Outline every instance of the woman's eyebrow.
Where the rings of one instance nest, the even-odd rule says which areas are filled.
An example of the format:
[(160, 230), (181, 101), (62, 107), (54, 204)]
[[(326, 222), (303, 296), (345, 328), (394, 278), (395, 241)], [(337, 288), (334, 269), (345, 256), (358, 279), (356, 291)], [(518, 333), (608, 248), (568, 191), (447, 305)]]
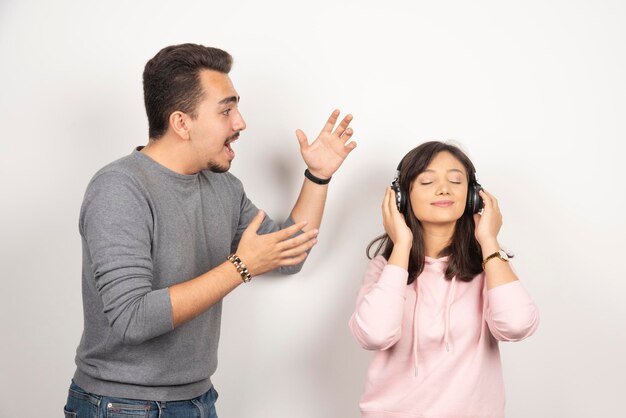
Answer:
[[(457, 172), (463, 174), (465, 173), (462, 170), (453, 168), (454, 169), (448, 169), (447, 172)], [(419, 174), (426, 173), (435, 173), (435, 170), (431, 169), (427, 169), (423, 171)]]

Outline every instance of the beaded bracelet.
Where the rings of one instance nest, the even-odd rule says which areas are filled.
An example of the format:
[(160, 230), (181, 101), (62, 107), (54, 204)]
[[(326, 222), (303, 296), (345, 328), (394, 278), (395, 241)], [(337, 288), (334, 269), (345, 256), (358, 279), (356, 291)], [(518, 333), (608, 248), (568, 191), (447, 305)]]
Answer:
[(234, 265), (238, 272), (241, 276), (243, 282), (248, 283), (252, 277), (246, 266), (236, 254), (230, 254), (227, 259)]

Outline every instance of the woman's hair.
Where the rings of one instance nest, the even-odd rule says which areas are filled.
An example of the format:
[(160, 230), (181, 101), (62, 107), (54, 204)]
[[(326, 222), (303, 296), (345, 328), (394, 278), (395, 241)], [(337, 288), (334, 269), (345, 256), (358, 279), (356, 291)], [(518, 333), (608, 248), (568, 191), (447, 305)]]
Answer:
[[(408, 270), (408, 284), (412, 283), (423, 270), (425, 261), (424, 238), (422, 224), (414, 215), (409, 196), (413, 182), (419, 174), (426, 170), (433, 158), (441, 152), (450, 152), (466, 169), (468, 186), (476, 181), (474, 165), (463, 151), (454, 145), (438, 141), (431, 141), (422, 144), (407, 153), (400, 163), (399, 168), (399, 185), (402, 191), (407, 196), (404, 217), (413, 235), (413, 241), (410, 254)], [(472, 213), (465, 208), (464, 214), (456, 221), (453, 235), (449, 244), (439, 253), (438, 257), (449, 256), (449, 261), (444, 277), (449, 280), (454, 276), (463, 281), (470, 281), (482, 271), (482, 255), (481, 248), (474, 234), (475, 223)], [(368, 258), (381, 254), (385, 259), (389, 258), (393, 249), (393, 243), (386, 233), (372, 240), (368, 246), (366, 252)], [(374, 255), (370, 255), (371, 248), (378, 242)]]

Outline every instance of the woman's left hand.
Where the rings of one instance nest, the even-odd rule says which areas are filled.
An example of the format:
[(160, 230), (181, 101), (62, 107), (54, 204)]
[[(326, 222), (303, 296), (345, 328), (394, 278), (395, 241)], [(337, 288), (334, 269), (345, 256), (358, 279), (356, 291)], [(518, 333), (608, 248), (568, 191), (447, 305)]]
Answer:
[(484, 190), (479, 192), (484, 204), (481, 214), (474, 214), (475, 226), (475, 236), (479, 243), (483, 247), (490, 243), (497, 242), (497, 236), (502, 225), (502, 215), (500, 211), (497, 199), (492, 195)]

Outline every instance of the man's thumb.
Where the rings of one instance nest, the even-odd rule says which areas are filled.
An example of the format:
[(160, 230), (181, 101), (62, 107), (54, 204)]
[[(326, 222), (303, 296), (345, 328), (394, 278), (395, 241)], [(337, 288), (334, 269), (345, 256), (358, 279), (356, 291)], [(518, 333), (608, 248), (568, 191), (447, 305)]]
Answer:
[(265, 217), (265, 214), (263, 210), (259, 210), (249, 225), (246, 229), (246, 231), (250, 231), (256, 233), (260, 227)]

